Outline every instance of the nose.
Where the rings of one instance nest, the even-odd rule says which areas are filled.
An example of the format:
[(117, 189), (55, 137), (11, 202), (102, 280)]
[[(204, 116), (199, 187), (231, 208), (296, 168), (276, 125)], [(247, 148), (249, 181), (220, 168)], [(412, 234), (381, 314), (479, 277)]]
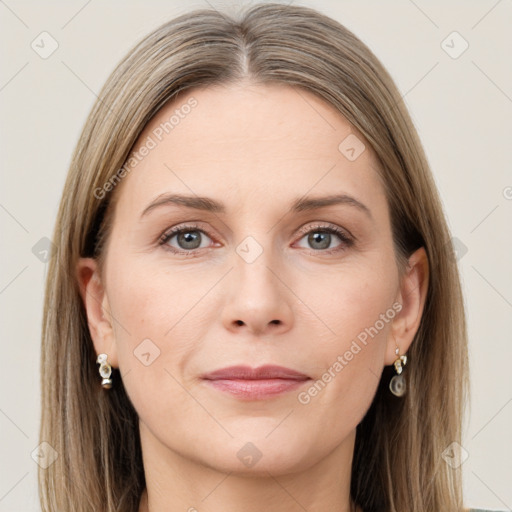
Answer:
[(221, 316), (224, 327), (231, 332), (238, 333), (245, 331), (256, 336), (262, 336), (282, 334), (291, 329), (293, 321), (292, 301), (294, 297), (285, 280), (284, 274), (264, 251), (255, 262), (249, 263), (235, 253), (234, 258), (234, 268), (230, 275), (230, 289)]

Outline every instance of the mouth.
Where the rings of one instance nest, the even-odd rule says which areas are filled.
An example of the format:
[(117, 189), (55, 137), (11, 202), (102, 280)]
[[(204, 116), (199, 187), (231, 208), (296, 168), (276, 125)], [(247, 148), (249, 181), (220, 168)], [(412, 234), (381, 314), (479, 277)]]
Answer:
[(246, 400), (261, 400), (271, 398), (296, 389), (312, 379), (309, 376), (291, 369), (283, 367), (271, 365), (266, 365), (254, 369), (248, 366), (234, 366), (217, 370), (207, 374), (202, 377), (206, 384), (217, 390), (231, 395), (239, 399)]

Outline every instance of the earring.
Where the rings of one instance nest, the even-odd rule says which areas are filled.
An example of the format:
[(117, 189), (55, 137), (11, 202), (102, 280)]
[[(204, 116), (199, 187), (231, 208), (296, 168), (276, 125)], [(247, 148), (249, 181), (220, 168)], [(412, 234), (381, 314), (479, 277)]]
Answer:
[(398, 344), (395, 353), (398, 356), (394, 363), (394, 366), (397, 373), (391, 380), (389, 386), (391, 392), (396, 396), (400, 397), (404, 395), (406, 391), (406, 382), (404, 376), (402, 375), (403, 367), (401, 366), (405, 366), (407, 362), (407, 355), (399, 355), (399, 349)]
[(107, 354), (103, 354), (98, 355), (96, 363), (100, 365), (99, 372), (102, 379), (101, 384), (103, 388), (108, 389), (112, 388), (112, 380), (110, 378), (112, 371), (110, 364), (107, 361)]

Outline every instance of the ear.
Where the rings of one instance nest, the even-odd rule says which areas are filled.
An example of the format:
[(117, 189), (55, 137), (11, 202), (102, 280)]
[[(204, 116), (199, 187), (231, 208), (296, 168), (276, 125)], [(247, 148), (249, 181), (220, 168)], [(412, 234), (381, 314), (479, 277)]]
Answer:
[(118, 367), (117, 351), (111, 313), (105, 289), (100, 277), (97, 261), (92, 258), (80, 258), (76, 269), (80, 292), (86, 312), (90, 334), (95, 348), (96, 354), (105, 353), (108, 357), (108, 363), (113, 367)]
[(410, 256), (406, 270), (401, 280), (399, 292), (395, 301), (403, 306), (395, 317), (392, 324), (390, 334), (387, 341), (385, 364), (390, 366), (397, 358), (395, 351), (398, 344), (400, 355), (404, 355), (408, 350), (419, 327), (426, 299), (429, 280), (429, 264), (425, 249), (421, 247)]

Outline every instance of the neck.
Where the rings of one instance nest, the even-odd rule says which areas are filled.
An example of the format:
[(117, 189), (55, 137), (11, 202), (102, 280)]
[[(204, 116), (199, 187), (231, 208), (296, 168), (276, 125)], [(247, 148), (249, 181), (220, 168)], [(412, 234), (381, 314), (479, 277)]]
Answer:
[(262, 510), (269, 512), (318, 512), (328, 510), (339, 512), (361, 512), (350, 500), (350, 488), (351, 466), (355, 436), (355, 430), (336, 448), (314, 464), (309, 464), (305, 460), (301, 468), (291, 468), (287, 471), (272, 471), (272, 466), (269, 462), (256, 473), (238, 473), (234, 471), (220, 471), (162, 446), (140, 423), (144, 466), (147, 486), (141, 497), (139, 512), (216, 512), (220, 510), (224, 512), (258, 512)]

